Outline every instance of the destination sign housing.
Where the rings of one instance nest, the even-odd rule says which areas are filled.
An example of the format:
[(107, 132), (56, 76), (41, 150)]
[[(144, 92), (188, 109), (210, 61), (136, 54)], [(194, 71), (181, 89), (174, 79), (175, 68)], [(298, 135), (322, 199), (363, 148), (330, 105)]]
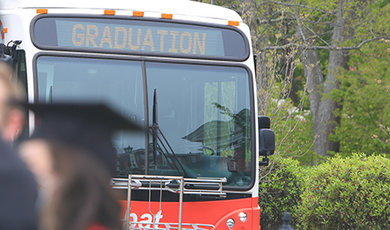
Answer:
[(236, 59), (245, 59), (248, 55), (248, 46), (243, 36), (237, 31), (232, 29), (175, 23), (169, 23), (157, 21), (128, 20), (107, 18), (103, 19), (99, 18), (93, 18), (43, 17), (37, 20), (34, 25), (33, 38), (34, 43), (40, 48), (53, 49), (65, 49), (90, 51), (119, 52), (138, 53), (163, 55), (172, 56), (194, 56), (207, 58), (210, 57), (217, 57)]

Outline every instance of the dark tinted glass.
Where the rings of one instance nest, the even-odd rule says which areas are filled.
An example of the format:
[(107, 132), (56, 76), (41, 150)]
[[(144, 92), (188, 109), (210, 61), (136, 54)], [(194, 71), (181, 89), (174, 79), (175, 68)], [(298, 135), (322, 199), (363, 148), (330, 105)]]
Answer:
[[(137, 61), (45, 56), (40, 56), (37, 60), (38, 99), (43, 102), (58, 101), (94, 101), (98, 100), (107, 102), (126, 116), (131, 118), (141, 124), (145, 123), (144, 104), (144, 86), (143, 77), (147, 78), (147, 87), (149, 114), (149, 126), (153, 127), (153, 120), (157, 123), (159, 130), (156, 134), (151, 127), (149, 134), (149, 143), (145, 143), (145, 137), (144, 133), (138, 134), (118, 133), (113, 140), (118, 153), (117, 176), (126, 177), (130, 174), (145, 174), (145, 149), (148, 144), (149, 173), (153, 175), (183, 175), (190, 178), (205, 177), (226, 177), (228, 181), (227, 185), (241, 187), (250, 185), (252, 180), (253, 161), (251, 121), (253, 112), (251, 108), (249, 75), (246, 69), (239, 67), (230, 67), (203, 65), (163, 63), (155, 62), (145, 62), (146, 70), (146, 76), (142, 75), (142, 62)], [(153, 113), (156, 108), (157, 112)]]
[[(185, 175), (190, 178), (203, 177), (226, 177), (230, 186), (249, 186), (251, 181), (253, 161), (251, 137), (251, 122), (250, 89), (248, 72), (244, 68), (158, 63), (146, 63), (146, 73), (148, 81), (149, 109), (150, 125), (154, 119), (158, 121), (159, 132), (156, 136), (157, 142), (157, 149), (153, 154), (149, 154), (150, 174), (160, 174)], [(150, 135), (150, 145), (153, 146), (153, 135)], [(156, 103), (158, 113), (152, 114)]]
[[(140, 124), (144, 124), (144, 105), (142, 71), (142, 66), (141, 62), (133, 61), (109, 60), (81, 58), (72, 58), (45, 56), (40, 56), (37, 60), (38, 101), (43, 102), (59, 101), (78, 102), (101, 102), (109, 104), (123, 115)], [(114, 143), (120, 157), (125, 154), (127, 148), (141, 149), (145, 149), (145, 136), (141, 133), (132, 134), (124, 132), (114, 138)], [(124, 164), (121, 168), (128, 169), (130, 162), (126, 163), (121, 162)]]

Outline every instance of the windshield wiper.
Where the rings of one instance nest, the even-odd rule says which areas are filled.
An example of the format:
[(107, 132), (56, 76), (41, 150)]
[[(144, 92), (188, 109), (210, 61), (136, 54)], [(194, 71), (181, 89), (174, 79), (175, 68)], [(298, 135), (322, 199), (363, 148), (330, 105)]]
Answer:
[(53, 103), (53, 86), (50, 86), (49, 97), (49, 102), (50, 104)]
[[(168, 141), (162, 131), (159, 127), (158, 121), (157, 100), (157, 92), (155, 88), (154, 90), (153, 101), (153, 123), (149, 130), (151, 130), (150, 131), (152, 135), (153, 153), (153, 159), (156, 170), (159, 163), (160, 164), (161, 162), (157, 156), (158, 149), (160, 149), (160, 151), (164, 156), (171, 167), (176, 169), (179, 173), (180, 175), (180, 169), (181, 169), (185, 177), (188, 177), (188, 174), (184, 168), (182, 164), (178, 159), (176, 155)], [(173, 161), (171, 165), (168, 158), (169, 158)], [(178, 165), (179, 167), (176, 166)]]
[(158, 120), (157, 107), (158, 109), (157, 100), (157, 96), (156, 89), (154, 89), (153, 102), (153, 122), (151, 127), (152, 135), (153, 153), (153, 159), (155, 167), (156, 169), (157, 165), (157, 148), (158, 142), (157, 144), (159, 126), (158, 125)]

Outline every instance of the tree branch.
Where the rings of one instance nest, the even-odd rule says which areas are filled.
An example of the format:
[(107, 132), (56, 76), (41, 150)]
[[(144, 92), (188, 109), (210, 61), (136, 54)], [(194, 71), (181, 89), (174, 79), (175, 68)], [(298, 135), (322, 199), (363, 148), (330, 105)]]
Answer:
[(329, 43), (328, 43), (324, 40), (321, 38), (322, 37), (318, 35), (318, 34), (305, 24), (303, 23), (301, 24), (308, 30), (316, 37), (318, 38), (324, 43), (328, 46), (330, 46)]
[(335, 46), (320, 46), (306, 45), (295, 43), (289, 43), (284, 45), (276, 46), (266, 46), (262, 48), (258, 49), (262, 51), (269, 50), (282, 50), (293, 47), (308, 50), (341, 50), (345, 51), (350, 50), (355, 50), (359, 49), (364, 45), (370, 42), (385, 39), (390, 39), (390, 37), (389, 36), (385, 36), (383, 37), (376, 37), (369, 39), (363, 41), (356, 46), (343, 47)]
[(285, 6), (291, 7), (295, 7), (304, 8), (316, 11), (323, 13), (326, 13), (326, 11), (313, 7), (310, 7), (306, 5), (299, 4), (287, 3), (275, 1), (269, 0), (267, 1), (263, 1), (265, 2), (260, 3), (260, 5), (269, 4), (275, 4)]
[(303, 32), (302, 26), (301, 26), (302, 24), (300, 20), (298, 14), (297, 16), (297, 12), (295, 12), (295, 16), (297, 21), (297, 26), (300, 34), (304, 42), (306, 42), (306, 37)]
[(295, 20), (295, 18), (289, 17), (280, 17), (282, 18), (272, 19), (268, 19), (256, 21), (260, 24), (264, 24), (275, 23), (283, 21), (287, 20), (285, 21)]

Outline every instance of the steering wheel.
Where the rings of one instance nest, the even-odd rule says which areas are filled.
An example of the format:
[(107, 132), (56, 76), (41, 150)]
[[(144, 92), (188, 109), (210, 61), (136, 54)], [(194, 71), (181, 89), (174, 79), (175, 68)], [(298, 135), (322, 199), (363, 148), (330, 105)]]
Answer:
[(215, 154), (216, 152), (213, 148), (206, 146), (202, 146), (202, 149), (210, 150), (212, 153), (209, 155), (217, 155)]

